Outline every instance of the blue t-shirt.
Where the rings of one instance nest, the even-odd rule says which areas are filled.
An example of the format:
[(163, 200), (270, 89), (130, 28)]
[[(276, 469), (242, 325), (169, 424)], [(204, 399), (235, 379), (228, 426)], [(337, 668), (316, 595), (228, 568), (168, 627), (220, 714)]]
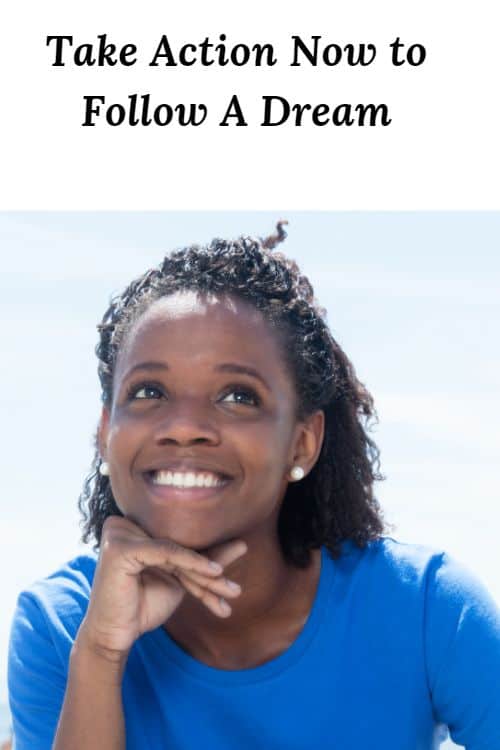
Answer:
[[(309, 618), (297, 638), (282, 654), (257, 667), (239, 670), (221, 670), (203, 664), (185, 652), (161, 627), (139, 637), (130, 651), (122, 686), (127, 750), (244, 750), (262, 747), (268, 750), (303, 750), (313, 748), (344, 750), (429, 750), (438, 746), (448, 727), (453, 740), (469, 750), (500, 750), (500, 610), (486, 589), (470, 571), (443, 552), (422, 545), (406, 544), (385, 536), (361, 549), (345, 541), (341, 558), (336, 561), (322, 547), (320, 579)], [(37, 582), (20, 594), (11, 629), (8, 680), (16, 750), (50, 750), (63, 701), (71, 648), (87, 608), (97, 557), (92, 554), (78, 556), (48, 577)]]

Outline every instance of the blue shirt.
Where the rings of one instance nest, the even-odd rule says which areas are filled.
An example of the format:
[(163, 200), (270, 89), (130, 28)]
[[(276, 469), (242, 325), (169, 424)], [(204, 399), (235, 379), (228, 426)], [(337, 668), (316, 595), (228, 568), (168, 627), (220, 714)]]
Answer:
[[(469, 750), (498, 750), (500, 746), (500, 611), (485, 587), (471, 572), (444, 552), (384, 537), (359, 550), (350, 540), (343, 544), (343, 554), (336, 562), (323, 546), (320, 579), (309, 618), (297, 638), (282, 654), (257, 667), (240, 670), (222, 670), (202, 664), (184, 651), (161, 627), (139, 637), (130, 651), (122, 685), (127, 750), (246, 750), (260, 747), (270, 750), (323, 748), (339, 750), (429, 750), (438, 746), (448, 727), (453, 740)], [(88, 604), (97, 558), (94, 554), (78, 556), (20, 594), (12, 624), (9, 651), (8, 684), (16, 750), (50, 750), (64, 696), (70, 652)]]

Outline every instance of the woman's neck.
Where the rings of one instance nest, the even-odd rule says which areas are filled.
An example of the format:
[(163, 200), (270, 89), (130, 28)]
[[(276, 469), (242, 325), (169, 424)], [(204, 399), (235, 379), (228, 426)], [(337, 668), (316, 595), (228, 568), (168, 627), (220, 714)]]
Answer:
[(244, 538), (248, 545), (248, 553), (224, 570), (225, 576), (239, 583), (243, 589), (239, 598), (231, 600), (232, 614), (226, 618), (221, 618), (211, 612), (198, 600), (188, 595), (163, 627), (178, 645), (195, 658), (211, 666), (234, 669), (256, 666), (276, 656), (290, 646), (302, 629), (309, 615), (315, 596), (319, 580), (321, 561), (321, 550), (314, 550), (309, 568), (301, 569), (287, 564), (283, 558), (279, 542), (257, 542)]

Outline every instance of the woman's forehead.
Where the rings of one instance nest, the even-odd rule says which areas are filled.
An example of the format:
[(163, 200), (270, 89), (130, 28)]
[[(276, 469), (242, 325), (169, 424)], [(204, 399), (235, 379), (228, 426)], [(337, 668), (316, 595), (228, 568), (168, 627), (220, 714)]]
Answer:
[(139, 336), (147, 331), (174, 335), (185, 326), (195, 329), (205, 330), (215, 332), (219, 327), (223, 330), (246, 328), (250, 334), (252, 328), (258, 329), (258, 335), (262, 335), (262, 329), (267, 328), (267, 323), (261, 313), (251, 305), (243, 300), (228, 296), (218, 296), (212, 293), (202, 293), (195, 291), (188, 290), (175, 293), (166, 297), (161, 298), (150, 305), (133, 326), (131, 333)]
[(148, 321), (152, 319), (159, 322), (163, 319), (167, 321), (181, 321), (191, 318), (198, 317), (202, 320), (206, 316), (212, 319), (219, 318), (243, 317), (247, 319), (253, 319), (257, 322), (264, 322), (261, 313), (249, 303), (230, 295), (217, 295), (213, 293), (193, 290), (182, 290), (156, 300), (145, 312), (141, 317), (141, 321), (144, 320)]
[(271, 360), (281, 369), (281, 356), (275, 334), (260, 311), (245, 301), (232, 297), (188, 291), (173, 294), (155, 301), (134, 324), (126, 337), (118, 357), (120, 365), (149, 356), (149, 350), (165, 348), (171, 356), (176, 352), (194, 357), (198, 353), (217, 349), (222, 354), (227, 355), (232, 353), (247, 357)]

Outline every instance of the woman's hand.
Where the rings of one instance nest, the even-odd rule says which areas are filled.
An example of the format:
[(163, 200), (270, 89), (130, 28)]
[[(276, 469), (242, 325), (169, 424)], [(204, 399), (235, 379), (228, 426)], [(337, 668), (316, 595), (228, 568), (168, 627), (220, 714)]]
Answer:
[(96, 569), (88, 609), (77, 636), (97, 652), (119, 659), (127, 655), (132, 645), (143, 633), (157, 628), (169, 618), (179, 605), (187, 592), (198, 598), (216, 615), (225, 617), (230, 614), (230, 606), (220, 597), (237, 597), (241, 591), (238, 585), (233, 589), (222, 575), (223, 568), (248, 551), (244, 540), (233, 540), (210, 548), (211, 559), (221, 565), (218, 570), (211, 567), (209, 559), (166, 538), (158, 539), (150, 537), (141, 527), (124, 517), (109, 516), (103, 524), (99, 558)]

